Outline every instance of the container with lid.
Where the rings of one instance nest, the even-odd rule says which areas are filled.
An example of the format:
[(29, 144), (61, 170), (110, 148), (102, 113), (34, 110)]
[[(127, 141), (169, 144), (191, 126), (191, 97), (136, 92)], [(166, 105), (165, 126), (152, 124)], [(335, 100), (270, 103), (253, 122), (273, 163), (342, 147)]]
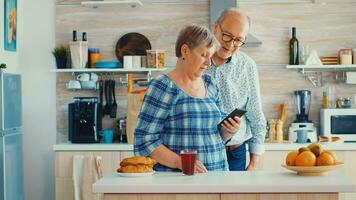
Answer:
[(89, 68), (95, 68), (95, 63), (100, 61), (100, 49), (98, 48), (90, 48), (88, 49), (89, 55)]
[(343, 65), (351, 65), (352, 63), (352, 49), (350, 48), (342, 48), (344, 49), (340, 49), (339, 54), (340, 60), (340, 64)]
[(165, 65), (165, 51), (163, 50), (147, 50), (147, 67), (150, 68), (163, 68)]

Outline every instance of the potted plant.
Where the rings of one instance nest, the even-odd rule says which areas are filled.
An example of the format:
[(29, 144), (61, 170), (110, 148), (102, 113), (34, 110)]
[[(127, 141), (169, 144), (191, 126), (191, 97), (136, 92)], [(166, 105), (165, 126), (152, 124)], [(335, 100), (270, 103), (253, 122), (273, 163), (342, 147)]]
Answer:
[(56, 60), (56, 64), (58, 69), (67, 68), (67, 65), (69, 53), (69, 47), (64, 45), (60, 45), (55, 47), (52, 53), (54, 56)]
[(2, 63), (0, 65), (0, 69), (5, 69), (6, 68), (6, 64)]

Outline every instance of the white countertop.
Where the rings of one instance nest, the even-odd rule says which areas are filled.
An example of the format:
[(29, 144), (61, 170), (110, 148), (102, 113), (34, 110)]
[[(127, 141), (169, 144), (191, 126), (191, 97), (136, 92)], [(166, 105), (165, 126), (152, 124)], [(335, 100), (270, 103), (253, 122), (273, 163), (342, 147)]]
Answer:
[(122, 177), (117, 174), (104, 177), (93, 184), (93, 192), (98, 193), (306, 193), (308, 192), (313, 193), (356, 192), (355, 184), (351, 183), (344, 175), (338, 172), (333, 172), (325, 176), (299, 176), (291, 172), (276, 172), (256, 171), (254, 172), (212, 172), (201, 174), (197, 174), (194, 176), (186, 176), (181, 173), (160, 172), (151, 176), (143, 177)]
[[(101, 143), (87, 144), (77, 144), (67, 143), (63, 143), (61, 144), (57, 144), (53, 146), (53, 150), (56, 151), (133, 151), (133, 145), (131, 144), (124, 144), (120, 143), (106, 144)], [(265, 146), (266, 151), (289, 151), (298, 149), (298, 148), (303, 146), (307, 146), (309, 144), (304, 144), (292, 143), (290, 144), (286, 143), (282, 144), (270, 143), (266, 143)], [(342, 150), (340, 151), (349, 150), (356, 150), (356, 143), (342, 143), (338, 144), (323, 144), (324, 149), (335, 150)]]

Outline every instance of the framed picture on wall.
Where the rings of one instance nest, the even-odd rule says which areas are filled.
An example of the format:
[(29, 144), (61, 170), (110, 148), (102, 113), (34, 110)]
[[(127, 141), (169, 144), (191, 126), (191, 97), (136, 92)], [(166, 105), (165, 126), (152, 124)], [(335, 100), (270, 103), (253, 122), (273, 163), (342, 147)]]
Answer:
[(7, 51), (16, 51), (17, 35), (17, 0), (4, 0), (4, 49)]

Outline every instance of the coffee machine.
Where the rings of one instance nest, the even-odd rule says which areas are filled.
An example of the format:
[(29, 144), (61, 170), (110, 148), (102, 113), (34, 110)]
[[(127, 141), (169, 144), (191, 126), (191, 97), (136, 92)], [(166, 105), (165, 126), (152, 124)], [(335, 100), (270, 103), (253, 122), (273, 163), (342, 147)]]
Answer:
[(75, 97), (73, 103), (68, 104), (68, 139), (73, 143), (98, 143), (100, 138), (99, 137), (99, 132), (102, 128), (102, 112), (101, 105), (98, 101), (98, 97)]
[(305, 138), (305, 142), (316, 142), (317, 140), (317, 131), (312, 121), (309, 120), (309, 112), (311, 101), (311, 91), (307, 90), (297, 90), (299, 91), (294, 91), (294, 97), (295, 103), (297, 110), (296, 120), (292, 123), (289, 129), (289, 141), (294, 142), (300, 141), (300, 137), (299, 140), (298, 141), (298, 137), (299, 135), (299, 138), (303, 133)]

